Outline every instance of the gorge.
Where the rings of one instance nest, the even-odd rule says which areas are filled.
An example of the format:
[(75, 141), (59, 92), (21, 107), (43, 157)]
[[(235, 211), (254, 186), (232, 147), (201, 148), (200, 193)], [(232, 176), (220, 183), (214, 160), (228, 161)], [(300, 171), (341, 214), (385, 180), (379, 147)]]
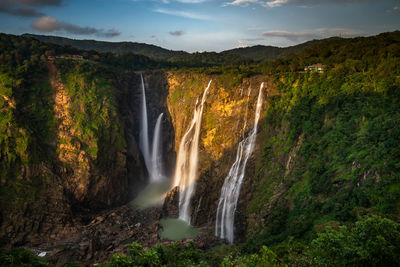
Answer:
[[(0, 43), (5, 52), (0, 53), (0, 184), (0, 245), (2, 249), (25, 248), (37, 255), (44, 255), (45, 262), (62, 265), (73, 261), (83, 265), (104, 264), (117, 265), (124, 261), (143, 266), (219, 266), (224, 262), (230, 266), (244, 266), (254, 264), (277, 266), (335, 266), (357, 266), (383, 263), (390, 266), (399, 260), (399, 165), (399, 104), (400, 36), (397, 32), (361, 39), (327, 39), (296, 54), (274, 61), (240, 65), (218, 64), (194, 67), (160, 65), (148, 67), (143, 56), (131, 55), (125, 66), (121, 56), (93, 51), (81, 59), (45, 57), (46, 53), (84, 53), (79, 50), (39, 42), (33, 38), (0, 34)], [(304, 71), (304, 65), (325, 62), (326, 70), (320, 73)], [(0, 263), (10, 258), (0, 256)]]

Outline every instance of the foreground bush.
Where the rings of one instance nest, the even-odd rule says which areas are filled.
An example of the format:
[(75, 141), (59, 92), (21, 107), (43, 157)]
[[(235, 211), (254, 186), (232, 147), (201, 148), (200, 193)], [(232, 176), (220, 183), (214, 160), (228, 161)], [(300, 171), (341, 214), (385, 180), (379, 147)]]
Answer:
[(311, 244), (310, 255), (315, 265), (330, 266), (397, 266), (400, 262), (400, 227), (398, 223), (388, 219), (375, 216), (366, 217), (356, 223), (354, 227), (350, 229), (345, 226), (341, 226), (337, 231), (330, 228), (313, 240)]
[(20, 248), (14, 248), (7, 253), (3, 252), (0, 252), (0, 266), (21, 267), (26, 266), (39, 267), (50, 266), (50, 265), (44, 262), (38, 257), (31, 252), (31, 251)]

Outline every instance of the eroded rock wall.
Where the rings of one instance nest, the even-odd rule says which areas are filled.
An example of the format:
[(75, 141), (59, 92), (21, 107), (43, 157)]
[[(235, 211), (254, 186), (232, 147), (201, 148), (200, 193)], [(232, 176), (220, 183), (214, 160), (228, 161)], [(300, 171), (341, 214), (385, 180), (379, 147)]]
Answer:
[[(73, 237), (79, 225), (89, 222), (97, 211), (121, 205), (130, 201), (147, 182), (147, 174), (138, 145), (141, 92), (140, 74), (133, 72), (117, 73), (102, 69), (101, 66), (89, 62), (69, 61), (48, 62), (48, 72), (39, 80), (46, 84), (45, 91), (49, 96), (47, 105), (42, 108), (50, 114), (48, 121), (43, 123), (49, 125), (47, 133), (30, 132), (14, 124), (15, 132), (26, 135), (27, 142), (46, 134), (48, 137), (45, 142), (49, 148), (46, 152), (43, 148), (38, 152), (32, 149), (28, 143), (24, 162), (18, 162), (1, 180), (2, 184), (0, 234), (1, 246), (14, 246), (28, 244), (35, 245), (54, 240)], [(163, 130), (163, 148), (166, 174), (171, 171), (174, 159), (173, 142), (173, 129), (166, 103), (168, 93), (166, 76), (161, 72), (144, 73), (148, 103), (149, 123), (149, 130), (151, 137), (158, 114), (164, 111)], [(31, 108), (17, 103), (22, 110)], [(30, 91), (41, 85), (34, 83)], [(45, 154), (43, 158), (36, 156), (39, 152)], [(10, 145), (7, 150), (15, 149)]]
[[(187, 73), (168, 73), (168, 80), (170, 92), (168, 98), (168, 107), (170, 111), (175, 131), (175, 150), (178, 151), (180, 142), (191, 120), (197, 97), (203, 92), (209, 80), (213, 80), (207, 97), (203, 115), (200, 140), (198, 174), (195, 192), (191, 201), (192, 223), (197, 226), (207, 227), (213, 232), (218, 201), (223, 182), (231, 166), (235, 160), (238, 142), (253, 128), (257, 97), (261, 83), (265, 82), (263, 93), (266, 96), (271, 93), (270, 86), (270, 79), (265, 76), (255, 76), (241, 80), (233, 81), (222, 75), (210, 75)], [(253, 153), (247, 165), (246, 174), (242, 188), (237, 215), (238, 224), (242, 225), (238, 231), (245, 231), (245, 219), (241, 220), (239, 217), (244, 216), (246, 206), (250, 199), (251, 192), (250, 185), (255, 172), (255, 159), (260, 152), (262, 138), (257, 138), (257, 143)], [(175, 196), (170, 191), (170, 199)], [(264, 99), (264, 111), (267, 103)], [(262, 112), (260, 126), (263, 116), (264, 112)]]

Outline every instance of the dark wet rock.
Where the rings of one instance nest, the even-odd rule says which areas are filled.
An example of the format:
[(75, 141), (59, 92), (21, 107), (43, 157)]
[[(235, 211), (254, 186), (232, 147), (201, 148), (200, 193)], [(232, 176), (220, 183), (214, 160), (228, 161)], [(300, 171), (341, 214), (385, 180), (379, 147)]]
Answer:
[(168, 192), (164, 202), (163, 209), (163, 217), (176, 218), (180, 217), (179, 216), (179, 189), (180, 188), (176, 187), (172, 189), (172, 190)]
[(132, 242), (137, 242), (142, 244), (144, 248), (154, 247), (159, 244), (171, 244), (176, 242), (180, 242), (186, 244), (193, 242), (201, 249), (207, 249), (211, 247), (223, 244), (225, 242), (210, 234), (210, 229), (204, 229), (200, 230), (200, 235), (193, 239), (186, 239), (179, 241), (173, 241), (166, 239), (160, 239), (159, 232), (163, 229), (159, 223), (162, 211), (160, 208), (151, 208), (141, 211), (137, 210), (130, 206), (123, 206), (93, 215), (90, 223), (85, 225), (76, 225), (75, 231), (67, 238), (56, 241), (43, 242), (36, 246), (32, 245), (24, 247), (32, 250), (37, 254), (44, 251), (48, 252), (49, 261), (54, 264), (62, 265), (72, 261), (80, 262), (85, 266), (90, 266), (96, 263), (103, 263), (109, 260), (110, 256), (116, 253), (126, 253), (129, 247)]

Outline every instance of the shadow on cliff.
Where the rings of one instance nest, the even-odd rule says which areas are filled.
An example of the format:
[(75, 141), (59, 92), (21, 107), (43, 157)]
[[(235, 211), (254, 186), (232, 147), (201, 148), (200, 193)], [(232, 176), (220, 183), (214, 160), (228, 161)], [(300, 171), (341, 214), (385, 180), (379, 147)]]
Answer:
[[(125, 124), (125, 134), (127, 146), (126, 157), (126, 166), (128, 173), (128, 194), (127, 201), (132, 200), (145, 186), (148, 182), (148, 173), (145, 166), (143, 157), (139, 149), (139, 140), (141, 117), (142, 97), (140, 72), (127, 72), (122, 74), (118, 81), (118, 86), (122, 93), (120, 99), (120, 111)], [(160, 113), (164, 113), (162, 124), (162, 156), (163, 168), (165, 176), (171, 177), (175, 162), (174, 142), (175, 138), (174, 130), (170, 114), (167, 105), (167, 98), (169, 90), (166, 74), (162, 71), (142, 72), (145, 85), (148, 119), (148, 132), (151, 141), (154, 131), (156, 121)]]

